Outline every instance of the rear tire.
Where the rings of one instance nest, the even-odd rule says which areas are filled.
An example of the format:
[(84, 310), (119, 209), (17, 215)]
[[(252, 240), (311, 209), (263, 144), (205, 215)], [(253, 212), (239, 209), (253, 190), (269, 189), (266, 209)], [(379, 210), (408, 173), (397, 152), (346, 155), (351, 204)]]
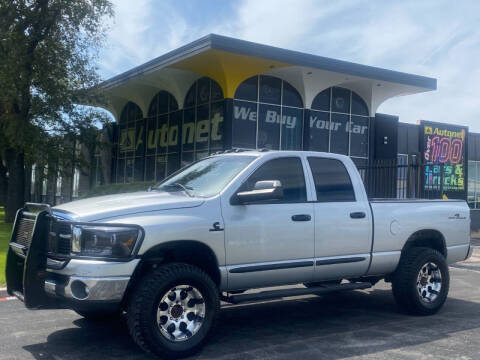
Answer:
[(406, 312), (415, 315), (432, 315), (439, 311), (445, 302), (449, 291), (449, 270), (444, 256), (436, 250), (422, 247), (415, 247), (402, 256), (398, 267), (392, 276), (392, 289), (394, 297), (398, 305)]
[(127, 321), (130, 333), (135, 342), (144, 350), (165, 358), (176, 358), (183, 357), (193, 354), (202, 347), (215, 324), (220, 309), (219, 291), (210, 277), (201, 269), (193, 265), (180, 263), (174, 263), (161, 266), (145, 276), (132, 295), (127, 312)]

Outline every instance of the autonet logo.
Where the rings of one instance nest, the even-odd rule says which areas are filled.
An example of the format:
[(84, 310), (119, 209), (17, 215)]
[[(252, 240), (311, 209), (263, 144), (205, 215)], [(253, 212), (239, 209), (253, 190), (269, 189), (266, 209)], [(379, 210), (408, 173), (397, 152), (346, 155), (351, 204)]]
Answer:
[[(224, 120), (223, 116), (219, 113), (215, 113), (211, 120), (198, 120), (196, 124), (193, 122), (183, 123), (181, 138), (182, 144), (193, 144), (194, 141), (198, 143), (208, 142), (209, 138), (213, 141), (218, 141), (222, 140), (222, 135), (220, 132), (220, 125)], [(159, 145), (162, 147), (178, 145), (179, 137), (179, 125), (174, 125), (169, 127), (167, 124), (163, 124), (159, 129), (149, 129), (147, 136), (147, 149), (154, 149)], [(137, 133), (135, 128), (122, 130), (120, 134), (120, 139), (119, 144), (121, 152), (132, 151), (137, 150), (144, 141), (143, 136), (145, 130), (142, 124)]]

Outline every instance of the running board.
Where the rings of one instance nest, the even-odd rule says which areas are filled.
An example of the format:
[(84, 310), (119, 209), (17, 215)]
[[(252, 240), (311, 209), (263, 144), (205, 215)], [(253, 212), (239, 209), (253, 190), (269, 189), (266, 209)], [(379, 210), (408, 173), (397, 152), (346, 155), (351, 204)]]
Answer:
[(280, 298), (314, 294), (319, 295), (335, 292), (366, 289), (372, 287), (372, 284), (368, 282), (361, 282), (357, 283), (350, 283), (330, 285), (326, 285), (308, 288), (292, 288), (266, 291), (248, 294), (234, 295), (224, 297), (220, 300), (233, 304), (236, 304), (246, 302), (250, 302), (268, 300)]

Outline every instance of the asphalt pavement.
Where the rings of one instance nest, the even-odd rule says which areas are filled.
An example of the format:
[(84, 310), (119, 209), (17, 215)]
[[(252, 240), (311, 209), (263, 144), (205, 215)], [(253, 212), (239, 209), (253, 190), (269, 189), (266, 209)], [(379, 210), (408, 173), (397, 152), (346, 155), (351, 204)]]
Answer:
[[(244, 305), (227, 305), (222, 308), (219, 325), (207, 345), (195, 359), (355, 359), (462, 359), (480, 359), (480, 247), (471, 260), (451, 267), (451, 286), (450, 295), (444, 307), (437, 315), (428, 317), (413, 317), (400, 312), (392, 297), (389, 284), (379, 283), (373, 289), (320, 296), (308, 296), (286, 300)], [(118, 359), (151, 359), (136, 347), (128, 335), (125, 319), (121, 318), (112, 322), (88, 322), (71, 311), (27, 311), (19, 300), (0, 301), (0, 359)]]

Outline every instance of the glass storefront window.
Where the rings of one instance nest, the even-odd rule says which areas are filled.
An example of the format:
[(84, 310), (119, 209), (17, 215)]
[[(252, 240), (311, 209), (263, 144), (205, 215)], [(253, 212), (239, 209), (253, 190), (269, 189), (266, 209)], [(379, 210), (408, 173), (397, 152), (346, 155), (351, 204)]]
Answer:
[(303, 101), (297, 90), (287, 82), (275, 77), (262, 75), (249, 78), (239, 85), (235, 93), (233, 104), (232, 124), (233, 130), (232, 147), (237, 148), (258, 149), (265, 148), (277, 150), (301, 150), (303, 146), (303, 126), (304, 116)]
[(281, 90), (282, 80), (271, 76), (260, 76), (260, 83), (259, 102), (269, 104), (276, 104), (280, 105), (281, 101)]
[[(145, 128), (145, 124), (141, 110), (137, 105), (132, 102), (128, 102), (125, 106), (120, 117), (118, 140), (118, 146), (116, 170), (116, 182), (131, 182), (134, 178), (138, 178), (136, 173), (134, 177), (135, 162), (135, 156), (143, 163), (144, 159), (146, 141)], [(137, 166), (143, 168), (143, 164)], [(143, 174), (139, 177), (143, 180)]]
[(333, 112), (346, 113), (350, 113), (350, 95), (351, 91), (343, 88), (337, 87), (333, 87), (332, 92), (331, 111)]
[(312, 103), (311, 107), (313, 110), (317, 110), (330, 111), (330, 106), (331, 88), (329, 88), (317, 94)]
[[(160, 180), (167, 176), (170, 169), (179, 169), (179, 160), (168, 169), (163, 163), (169, 154), (174, 159), (178, 159), (180, 150), (182, 117), (183, 111), (178, 111), (178, 105), (174, 97), (166, 91), (160, 91), (151, 101), (146, 119), (144, 119), (141, 110), (136, 104), (129, 102), (124, 108), (121, 115), (117, 132), (114, 136), (114, 143), (118, 142), (116, 157), (113, 166), (116, 182), (147, 181)], [(158, 166), (158, 158), (163, 159)]]
[[(171, 94), (166, 91), (161, 91), (155, 95), (150, 104), (147, 121), (147, 131), (146, 136), (147, 148), (146, 155), (152, 155), (144, 158), (145, 169), (143, 171), (145, 181), (150, 181), (158, 179), (162, 179), (167, 176), (165, 160), (168, 153), (178, 151), (178, 136), (179, 130), (176, 115), (178, 108), (178, 104), (175, 98)], [(140, 177), (140, 164), (137, 171)]]
[(257, 141), (257, 147), (261, 149), (261, 148), (265, 148), (275, 150), (279, 150), (280, 134), (280, 130), (279, 121), (281, 112), (280, 110), (280, 106), (261, 104), (259, 106), (258, 138)]
[(257, 115), (257, 103), (254, 102), (240, 101), (235, 100), (233, 104), (232, 124), (234, 132), (232, 147), (256, 149)]
[(223, 131), (224, 127), (225, 105), (223, 98), (223, 92), (219, 84), (209, 78), (205, 77), (198, 80), (194, 83), (189, 91), (184, 104), (182, 134), (182, 141), (181, 162), (182, 166), (209, 155), (210, 154), (224, 149), (224, 136)]
[(283, 107), (282, 112), (281, 140), (281, 148), (284, 150), (302, 150), (303, 123), (303, 110), (298, 108)]
[(354, 92), (352, 92), (352, 111), (351, 109), (352, 114), (364, 116), (368, 116), (369, 114), (368, 109), (365, 103), (361, 97)]
[(328, 151), (334, 153), (344, 154), (356, 158), (367, 159), (369, 148), (369, 127), (370, 119), (368, 115), (368, 108), (366, 104), (360, 96), (354, 92), (348, 89), (337, 87), (332, 87), (322, 91), (316, 95), (312, 102), (312, 109), (309, 113), (307, 126), (309, 126), (307, 134), (308, 138), (308, 143), (305, 149), (316, 151)]
[(240, 100), (244, 100), (256, 102), (257, 101), (258, 93), (258, 78), (259, 77), (255, 76), (246, 80), (240, 84), (236, 90), (235, 94), (235, 98)]
[(349, 115), (344, 114), (331, 113), (331, 121), (330, 132), (331, 130), (330, 139), (330, 152), (345, 155), (349, 155), (349, 134), (347, 126), (349, 121)]
[(368, 155), (368, 139), (369, 119), (368, 117), (354, 116), (352, 115), (351, 119), (349, 132), (350, 132), (350, 156), (367, 157)]
[(308, 149), (323, 152), (329, 152), (329, 136), (330, 116), (330, 112), (318, 111), (313, 111), (313, 110), (309, 112), (307, 127), (309, 125), (308, 144)]
[(468, 171), (467, 200), (468, 204), (471, 208), (480, 209), (480, 182), (478, 178), (480, 175), (480, 161), (468, 161)]
[[(222, 89), (214, 80), (206, 77), (199, 79), (192, 84), (184, 100), (184, 107), (180, 111), (176, 99), (167, 91), (161, 91), (152, 98), (147, 116), (143, 118), (141, 108), (132, 102), (126, 104), (121, 114), (118, 126), (114, 127), (114, 143), (116, 148), (112, 170), (117, 182), (143, 181), (159, 181), (183, 166), (216, 152), (225, 150), (224, 135), (225, 128), (231, 133), (231, 143), (233, 148), (285, 150), (308, 150), (338, 153), (351, 156), (358, 161), (368, 159), (369, 143), (369, 125), (368, 108), (362, 98), (349, 89), (334, 87), (319, 92), (313, 100), (311, 109), (305, 109), (301, 95), (293, 86), (280, 78), (264, 75), (259, 75), (247, 79), (239, 85), (231, 103), (224, 101)], [(231, 124), (224, 122), (227, 107), (231, 113)]]
[(155, 179), (155, 156), (148, 156), (146, 157), (145, 166), (145, 181), (154, 181)]
[(282, 104), (284, 106), (288, 106), (298, 108), (302, 108), (303, 106), (303, 102), (301, 97), (297, 90), (294, 87), (288, 83), (284, 81), (283, 83)]

